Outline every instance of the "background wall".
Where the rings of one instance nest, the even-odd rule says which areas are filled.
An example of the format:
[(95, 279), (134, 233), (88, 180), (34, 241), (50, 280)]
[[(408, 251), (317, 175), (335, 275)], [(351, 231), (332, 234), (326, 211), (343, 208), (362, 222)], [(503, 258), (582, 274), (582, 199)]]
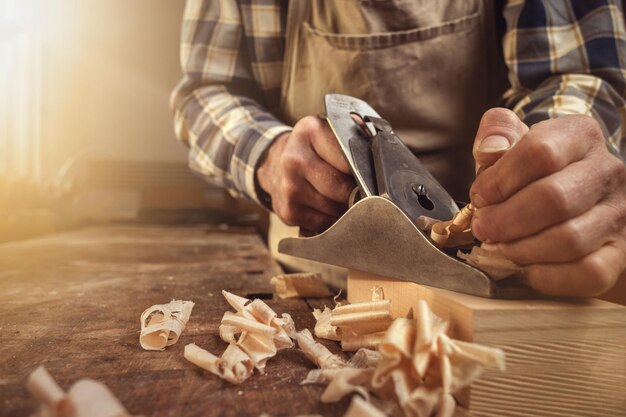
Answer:
[(264, 219), (262, 212), (241, 201), (230, 199), (224, 190), (208, 185), (193, 174), (188, 168), (186, 148), (175, 139), (169, 101), (170, 93), (180, 79), (179, 42), (184, 0), (0, 0), (0, 183), (0, 241), (26, 238), (78, 226), (111, 221), (138, 222), (255, 222)]
[(72, 157), (89, 152), (94, 156), (128, 160), (177, 161), (186, 163), (186, 149), (175, 140), (168, 100), (170, 92), (180, 78), (178, 43), (184, 1), (172, 0), (47, 0), (38, 2), (44, 17), (41, 21), (42, 45), (41, 71), (42, 75), (41, 130), (41, 171), (45, 176), (53, 175)]

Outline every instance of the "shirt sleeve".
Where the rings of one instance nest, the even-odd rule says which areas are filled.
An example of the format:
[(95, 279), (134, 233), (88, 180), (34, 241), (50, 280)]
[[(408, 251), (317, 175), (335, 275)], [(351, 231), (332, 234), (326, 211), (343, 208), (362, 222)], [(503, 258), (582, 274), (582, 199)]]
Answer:
[(622, 126), (626, 120), (626, 40), (622, 7), (619, 0), (507, 0), (504, 12), (507, 28), (503, 40), (503, 46), (511, 87), (504, 96), (507, 106), (529, 125), (547, 119), (569, 114), (584, 114), (593, 117), (599, 122), (612, 151), (618, 152), (625, 132)]
[(255, 170), (264, 152), (276, 137), (291, 130), (263, 107), (263, 92), (254, 78), (248, 53), (246, 38), (242, 25), (240, 10), (235, 0), (188, 0), (184, 10), (180, 55), (183, 77), (171, 95), (170, 105), (174, 113), (174, 125), (177, 138), (189, 147), (189, 163), (192, 170), (210, 182), (226, 188), (234, 196), (243, 196), (260, 203), (255, 184)]

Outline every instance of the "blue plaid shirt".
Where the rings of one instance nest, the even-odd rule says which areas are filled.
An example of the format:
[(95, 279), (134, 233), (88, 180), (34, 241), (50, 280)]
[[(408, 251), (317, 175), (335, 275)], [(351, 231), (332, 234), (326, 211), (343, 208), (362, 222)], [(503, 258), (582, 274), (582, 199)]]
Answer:
[[(247, 197), (258, 202), (254, 174), (263, 153), (275, 138), (292, 129), (275, 116), (279, 103), (285, 39), (287, 0), (188, 0), (184, 13), (181, 47), (181, 63), (184, 76), (171, 96), (171, 106), (175, 113), (175, 129), (177, 137), (190, 147), (189, 159), (191, 168), (211, 182), (227, 188), (234, 195)], [(509, 70), (510, 89), (504, 94), (503, 103), (528, 124), (568, 114), (585, 114), (593, 117), (600, 123), (610, 146), (618, 150), (623, 134), (622, 125), (626, 118), (626, 36), (621, 2), (617, 0), (507, 0), (501, 10), (507, 25), (502, 43), (506, 63)]]

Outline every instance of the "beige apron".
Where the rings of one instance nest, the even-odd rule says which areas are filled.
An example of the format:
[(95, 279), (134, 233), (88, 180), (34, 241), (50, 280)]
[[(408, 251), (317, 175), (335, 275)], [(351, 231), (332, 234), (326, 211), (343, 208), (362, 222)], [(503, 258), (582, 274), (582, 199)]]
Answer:
[[(500, 55), (501, 47), (496, 31), (493, 0), (290, 0), (289, 5), (282, 89), (281, 114), (284, 121), (293, 124), (303, 117), (323, 113), (324, 95), (328, 93), (348, 94), (365, 100), (390, 122), (399, 136), (420, 158), (430, 171), (457, 200), (467, 200), (467, 192), (473, 176), (472, 144), (479, 120), (485, 110), (496, 105), (506, 86), (506, 71)], [(270, 220), (270, 247), (274, 253), (279, 239), (287, 235), (297, 235), (297, 228), (285, 227), (275, 215)], [(312, 267), (294, 258), (276, 255), (280, 261), (296, 269)]]

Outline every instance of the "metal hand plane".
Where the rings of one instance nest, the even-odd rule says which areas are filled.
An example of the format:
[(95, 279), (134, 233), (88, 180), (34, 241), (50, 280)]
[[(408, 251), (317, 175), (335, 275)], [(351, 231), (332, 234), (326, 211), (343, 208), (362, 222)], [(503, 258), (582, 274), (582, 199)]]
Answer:
[(325, 98), (326, 116), (355, 178), (360, 196), (352, 200), (350, 209), (326, 231), (313, 237), (287, 238), (279, 242), (279, 252), (324, 263), (371, 273), (385, 277), (411, 281), (421, 284), (489, 298), (525, 298), (532, 292), (514, 278), (495, 282), (481, 271), (436, 247), (425, 233), (416, 226), (416, 219), (422, 215), (446, 221), (452, 218), (459, 209), (454, 200), (394, 132), (392, 126), (364, 101), (346, 95), (328, 94)]

